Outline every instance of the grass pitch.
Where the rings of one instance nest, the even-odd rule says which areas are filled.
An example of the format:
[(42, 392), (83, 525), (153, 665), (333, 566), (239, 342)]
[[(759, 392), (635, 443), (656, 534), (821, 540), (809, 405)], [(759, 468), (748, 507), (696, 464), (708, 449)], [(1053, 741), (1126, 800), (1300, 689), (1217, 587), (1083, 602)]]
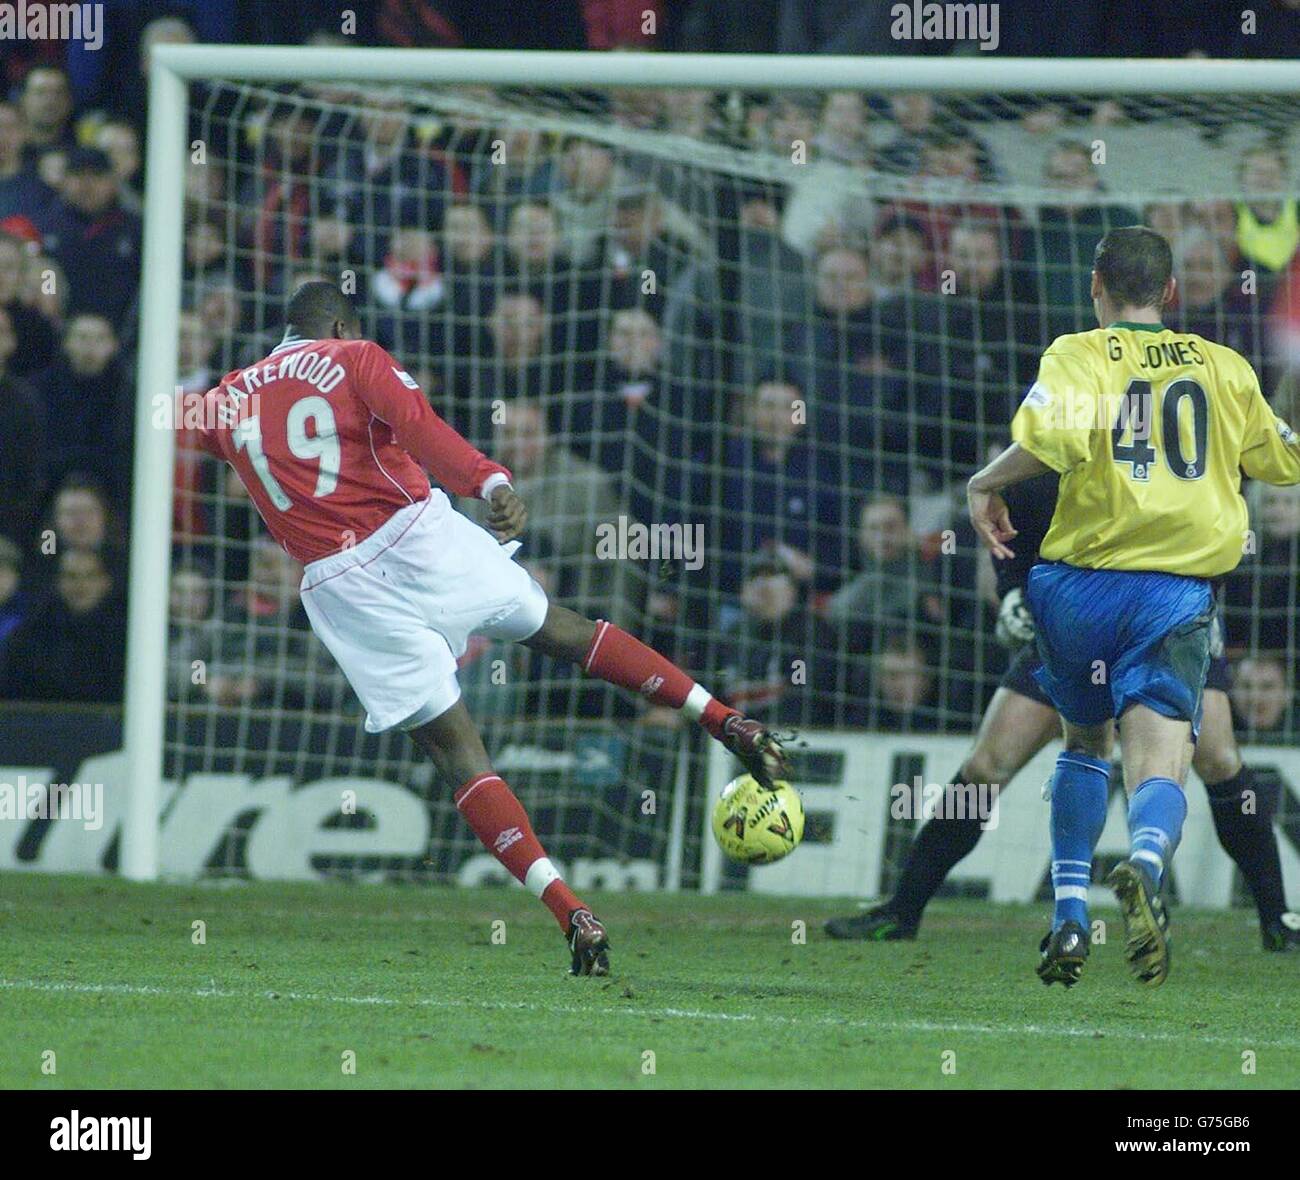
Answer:
[(117, 880), (10, 874), (0, 878), (0, 1088), (825, 1087), (1300, 1088), (1300, 956), (1265, 955), (1248, 915), (1174, 911), (1174, 966), (1168, 985), (1148, 992), (1131, 980), (1123, 963), (1117, 910), (1098, 911), (1111, 930), (1076, 989), (1044, 988), (1032, 972), (1045, 909), (956, 902), (935, 904), (916, 943), (845, 944), (826, 941), (819, 926), (846, 903), (740, 896), (597, 895), (592, 902), (612, 931), (614, 975), (608, 979), (569, 979), (562, 937), (544, 909), (522, 891), (331, 885), (139, 885)]

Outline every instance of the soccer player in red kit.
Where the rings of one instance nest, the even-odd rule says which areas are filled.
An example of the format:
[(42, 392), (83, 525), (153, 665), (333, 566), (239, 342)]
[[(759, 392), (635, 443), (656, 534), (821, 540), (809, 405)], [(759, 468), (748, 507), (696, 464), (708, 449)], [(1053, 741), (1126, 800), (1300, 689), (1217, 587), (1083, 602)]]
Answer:
[[(360, 337), (359, 320), (349, 300), (333, 283), (305, 282), (290, 297), (284, 338), (263, 361), (231, 372), (205, 396), (201, 445), (236, 469), (273, 537), (305, 567), (301, 597), (313, 629), (335, 658), (367, 711), (367, 731), (404, 730), (430, 756), (446, 781), (459, 784), (454, 802), (483, 844), (552, 911), (566, 936), (573, 974), (608, 974), (608, 941), (604, 927), (562, 880), (535, 836), (523, 807), (493, 767), (461, 697), (455, 670), (471, 634), (515, 640), (548, 655), (579, 662), (586, 673), (688, 714), (731, 751), (758, 780), (769, 786), (786, 765), (780, 743), (761, 724), (722, 704), (672, 663), (608, 621), (592, 621), (555, 604), (512, 557), (527, 516), (506, 469), (477, 451), (433, 411), (417, 384), (383, 348)], [(487, 500), (489, 533), (455, 510), (425, 471), (450, 493)]]

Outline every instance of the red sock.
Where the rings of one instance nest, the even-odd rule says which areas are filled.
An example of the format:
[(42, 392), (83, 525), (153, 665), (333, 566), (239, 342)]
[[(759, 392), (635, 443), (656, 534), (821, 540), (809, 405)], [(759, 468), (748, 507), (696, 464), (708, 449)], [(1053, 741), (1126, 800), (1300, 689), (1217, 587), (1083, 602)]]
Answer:
[(698, 719), (708, 732), (716, 736), (725, 720), (736, 711), (718, 701), (669, 660), (614, 624), (599, 619), (593, 639), (582, 666), (586, 673), (615, 685), (638, 693), (655, 703), (676, 709), (686, 708), (689, 715)]
[(475, 777), (458, 789), (454, 797), (456, 805), (482, 843), (511, 874), (534, 892), (551, 911), (566, 933), (571, 910), (588, 908), (563, 882), (534, 834), (524, 808), (505, 782), (495, 773), (487, 773)]

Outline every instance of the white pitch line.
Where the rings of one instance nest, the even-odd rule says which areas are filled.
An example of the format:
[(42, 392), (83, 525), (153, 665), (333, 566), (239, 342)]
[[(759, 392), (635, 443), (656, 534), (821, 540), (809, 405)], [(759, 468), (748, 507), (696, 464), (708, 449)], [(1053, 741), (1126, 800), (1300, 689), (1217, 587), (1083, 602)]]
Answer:
[(615, 1007), (427, 997), (406, 999), (371, 995), (337, 995), (266, 990), (242, 991), (215, 988), (179, 989), (145, 985), (0, 978), (0, 990), (207, 999), (260, 1000), (339, 1004), (356, 1006), (413, 1007), (454, 1010), (508, 1011), (585, 1016), (608, 1016), (714, 1022), (762, 1023), (792, 1026), (809, 1026), (903, 1033), (946, 1033), (1003, 1036), (1007, 1035), (1096, 1039), (1125, 1039), (1149, 1042), (1184, 1043), (1197, 1042), (1247, 1048), (1263, 1047), (1300, 1048), (1300, 1037), (1265, 1039), (1253, 1037), (1148, 1032), (1107, 1028), (1055, 1028), (1031, 1024), (1003, 1025), (915, 1020), (899, 1021), (790, 1016), (774, 1013), (730, 1013), (674, 1008)]

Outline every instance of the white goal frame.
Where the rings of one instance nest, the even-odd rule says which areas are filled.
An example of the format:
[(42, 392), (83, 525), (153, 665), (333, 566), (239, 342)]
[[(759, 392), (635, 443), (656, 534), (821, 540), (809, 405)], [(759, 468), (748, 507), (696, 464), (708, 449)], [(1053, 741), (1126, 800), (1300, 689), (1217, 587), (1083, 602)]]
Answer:
[(171, 541), (174, 432), (154, 425), (153, 398), (175, 390), (183, 247), (183, 174), (186, 158), (187, 83), (210, 79), (237, 82), (336, 82), (603, 88), (695, 88), (711, 90), (845, 90), (1055, 94), (1272, 95), (1300, 93), (1300, 64), (1287, 61), (1254, 61), (996, 58), (980, 54), (947, 58), (737, 55), (510, 51), (159, 45), (151, 54), (144, 242), (135, 419), (135, 445), (129, 574), (127, 674), (123, 731), (126, 791), (119, 872), (132, 880), (153, 880), (158, 876), (166, 697), (167, 601)]

